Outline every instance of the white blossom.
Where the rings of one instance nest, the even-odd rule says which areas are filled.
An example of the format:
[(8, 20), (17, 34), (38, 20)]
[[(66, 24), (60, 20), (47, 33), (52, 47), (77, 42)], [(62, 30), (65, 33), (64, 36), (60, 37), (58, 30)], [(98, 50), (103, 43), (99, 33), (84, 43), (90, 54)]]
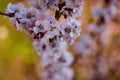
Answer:
[(65, 40), (71, 43), (73, 39), (76, 39), (80, 34), (81, 28), (80, 30), (81, 22), (74, 19), (68, 18), (69, 19), (65, 19), (67, 20), (63, 22), (61, 26), (62, 28), (62, 30), (61, 31)]

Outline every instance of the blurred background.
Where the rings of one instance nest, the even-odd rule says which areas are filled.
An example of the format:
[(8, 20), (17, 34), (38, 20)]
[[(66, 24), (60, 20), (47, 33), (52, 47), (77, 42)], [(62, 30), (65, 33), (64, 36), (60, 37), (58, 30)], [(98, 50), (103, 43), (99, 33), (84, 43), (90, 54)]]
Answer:
[[(0, 16), (0, 80), (38, 80), (37, 78), (36, 71), (35, 69), (37, 61), (37, 57), (33, 48), (31, 42), (27, 36), (23, 33), (15, 30), (14, 28), (9, 21), (9, 19), (7, 18), (2, 17), (4, 16)], [(5, 12), (7, 5), (9, 2), (16, 3), (21, 1), (19, 0), (0, 0), (0, 11)]]
[[(118, 11), (114, 19), (113, 19), (107, 24), (103, 25), (103, 26), (106, 31), (104, 31), (101, 42), (99, 42), (99, 36), (96, 32), (94, 35), (90, 33), (92, 32), (87, 31), (87, 27), (92, 23), (94, 24), (98, 24), (97, 20), (96, 19), (94, 20), (92, 15), (91, 12), (92, 8), (94, 8), (99, 5), (100, 6), (102, 5), (103, 7), (103, 3), (104, 2), (100, 2), (97, 0), (83, 0), (84, 2), (84, 11), (81, 16), (80, 19), (82, 22), (82, 29), (81, 36), (86, 35), (88, 35), (92, 37), (93, 41), (93, 43), (90, 42), (89, 46), (87, 46), (87, 49), (92, 49), (87, 51), (89, 52), (86, 52), (83, 55), (81, 51), (77, 51), (76, 48), (74, 50), (70, 45), (69, 49), (73, 54), (75, 58), (75, 60), (72, 67), (74, 68), (75, 72), (75, 76), (74, 80), (120, 80), (120, 13), (119, 15), (120, 11), (119, 5), (117, 5)], [(40, 70), (39, 62), (39, 58), (38, 58), (34, 49), (31, 42), (30, 38), (22, 32), (16, 31), (9, 21), (9, 19), (5, 18), (2, 16), (0, 16), (0, 80), (39, 80), (39, 74), (38, 74)], [(27, 3), (22, 1), (24, 0), (0, 0), (0, 11), (1, 11), (5, 12), (7, 5), (9, 2), (16, 3), (21, 2), (25, 4)], [(80, 37), (76, 42), (76, 43), (81, 41), (82, 38)], [(106, 1), (112, 1), (110, 0), (103, 0)], [(104, 3), (105, 4), (106, 4), (105, 7), (108, 4), (106, 3)], [(79, 46), (78, 44), (77, 47)]]

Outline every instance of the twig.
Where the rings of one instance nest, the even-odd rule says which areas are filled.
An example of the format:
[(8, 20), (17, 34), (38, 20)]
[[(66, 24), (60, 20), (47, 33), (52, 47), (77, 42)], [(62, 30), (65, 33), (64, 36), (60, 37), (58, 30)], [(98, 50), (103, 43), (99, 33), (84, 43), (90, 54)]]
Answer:
[(8, 14), (0, 11), (0, 15), (2, 15), (10, 17), (14, 17), (14, 13), (10, 13)]

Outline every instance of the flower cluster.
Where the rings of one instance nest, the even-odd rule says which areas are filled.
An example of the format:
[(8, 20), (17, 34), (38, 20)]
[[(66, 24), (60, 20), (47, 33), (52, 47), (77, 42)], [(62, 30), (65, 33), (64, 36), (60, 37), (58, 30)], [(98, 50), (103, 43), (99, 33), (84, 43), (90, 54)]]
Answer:
[(78, 18), (81, 14), (82, 10), (82, 4), (83, 4), (81, 0), (31, 0), (32, 6), (29, 8), (24, 7), (22, 4), (13, 4), (9, 3), (7, 8), (6, 13), (10, 18), (10, 22), (11, 21), (13, 25), (15, 25), (17, 30), (19, 30), (23, 31), (31, 37), (33, 41), (33, 44), (38, 54), (41, 58), (41, 65), (43, 68), (44, 69), (43, 74), (43, 79), (46, 80), (72, 80), (74, 73), (71, 67), (70, 67), (74, 59), (72, 55), (68, 50), (67, 52), (67, 46), (70, 44), (74, 43), (74, 41), (80, 34), (80, 30), (81, 22), (77, 20), (77, 16)]
[(82, 8), (81, 8), (83, 4), (82, 0), (30, 0), (30, 2), (32, 5), (33, 6), (39, 9), (45, 10), (48, 9), (57, 10), (56, 13), (58, 15), (56, 15), (58, 18), (62, 15), (64, 15), (64, 17), (79, 17), (77, 16), (81, 15)]

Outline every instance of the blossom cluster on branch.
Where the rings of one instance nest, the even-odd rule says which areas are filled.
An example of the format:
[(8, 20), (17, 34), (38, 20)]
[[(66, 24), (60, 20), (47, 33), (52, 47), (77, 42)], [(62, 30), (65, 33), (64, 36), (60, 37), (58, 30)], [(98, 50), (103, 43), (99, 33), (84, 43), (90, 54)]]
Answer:
[(15, 4), (9, 3), (6, 11), (5, 15), (9, 17), (11, 22), (16, 28), (18, 30), (23, 31), (27, 34), (32, 38), (33, 44), (40, 57), (41, 61), (41, 66), (43, 67), (43, 71), (42, 76), (43, 76), (43, 80), (72, 80), (74, 76), (74, 72), (72, 68), (71, 69), (71, 65), (74, 59), (72, 55), (68, 50), (67, 52), (67, 46), (74, 43), (74, 41), (80, 34), (81, 28), (80, 30), (81, 23), (77, 18), (81, 15), (83, 3), (81, 0), (30, 0), (29, 2), (31, 6), (28, 8), (19, 3), (20, 4)]

